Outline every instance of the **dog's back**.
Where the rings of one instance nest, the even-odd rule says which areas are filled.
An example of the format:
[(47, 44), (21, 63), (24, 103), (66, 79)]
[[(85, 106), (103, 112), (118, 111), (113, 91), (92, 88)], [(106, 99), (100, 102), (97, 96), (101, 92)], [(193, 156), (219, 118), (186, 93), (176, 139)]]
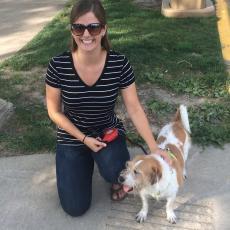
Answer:
[(184, 161), (186, 161), (188, 154), (189, 149), (191, 144), (191, 140), (190, 136), (191, 132), (189, 122), (188, 114), (186, 106), (182, 105), (181, 104), (175, 115), (172, 121), (164, 126), (161, 130), (158, 136), (157, 141), (158, 144), (160, 148), (165, 149), (170, 149), (173, 153), (173, 149), (177, 148), (181, 151), (183, 152), (183, 157)]
[(188, 114), (186, 106), (182, 105), (180, 105), (172, 121), (166, 125), (162, 128), (157, 139), (158, 145), (161, 148), (169, 151), (172, 152), (176, 159), (172, 159), (173, 163), (173, 167), (177, 169), (178, 175), (178, 183), (181, 184), (183, 183), (183, 178), (186, 177), (185, 162), (187, 159), (189, 150), (191, 145), (191, 141), (190, 134), (191, 132), (189, 123)]

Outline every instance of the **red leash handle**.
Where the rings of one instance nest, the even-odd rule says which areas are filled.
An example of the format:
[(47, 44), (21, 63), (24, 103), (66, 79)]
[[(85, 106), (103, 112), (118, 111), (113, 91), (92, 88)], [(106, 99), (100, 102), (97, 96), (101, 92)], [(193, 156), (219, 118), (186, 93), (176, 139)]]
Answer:
[[(112, 142), (114, 140), (118, 137), (118, 129), (116, 128), (110, 128), (112, 129), (107, 129), (104, 131), (104, 135), (103, 136), (102, 141), (106, 143)], [(137, 143), (134, 143), (131, 139), (126, 136), (126, 139), (132, 144), (137, 146), (141, 148), (146, 155), (148, 155), (148, 153), (142, 145)]]
[(106, 129), (104, 133), (104, 135), (102, 139), (102, 141), (108, 143), (114, 140), (118, 137), (118, 129), (114, 128), (110, 128), (112, 129)]

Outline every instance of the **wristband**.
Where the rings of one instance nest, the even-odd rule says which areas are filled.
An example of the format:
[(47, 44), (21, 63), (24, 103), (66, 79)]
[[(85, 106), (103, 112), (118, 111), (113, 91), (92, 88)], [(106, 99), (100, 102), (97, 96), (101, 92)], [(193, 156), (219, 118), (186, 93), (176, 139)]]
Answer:
[(82, 141), (84, 144), (85, 138), (86, 140), (87, 135), (85, 135)]

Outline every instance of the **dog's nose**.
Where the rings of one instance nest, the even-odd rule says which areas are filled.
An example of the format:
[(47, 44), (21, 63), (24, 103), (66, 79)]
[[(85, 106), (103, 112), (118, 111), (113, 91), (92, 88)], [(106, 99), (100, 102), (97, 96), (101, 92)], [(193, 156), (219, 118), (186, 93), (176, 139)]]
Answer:
[(118, 178), (118, 182), (121, 183), (123, 183), (125, 180), (123, 176), (119, 176)]

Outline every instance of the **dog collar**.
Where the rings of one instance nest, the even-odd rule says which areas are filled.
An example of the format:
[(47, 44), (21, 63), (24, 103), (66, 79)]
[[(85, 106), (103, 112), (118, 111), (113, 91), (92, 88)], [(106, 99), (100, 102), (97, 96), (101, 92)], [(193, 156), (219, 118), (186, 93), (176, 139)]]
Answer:
[(168, 148), (166, 149), (168, 156), (169, 154), (170, 158), (172, 158), (176, 160), (177, 160), (177, 159), (173, 152)]

